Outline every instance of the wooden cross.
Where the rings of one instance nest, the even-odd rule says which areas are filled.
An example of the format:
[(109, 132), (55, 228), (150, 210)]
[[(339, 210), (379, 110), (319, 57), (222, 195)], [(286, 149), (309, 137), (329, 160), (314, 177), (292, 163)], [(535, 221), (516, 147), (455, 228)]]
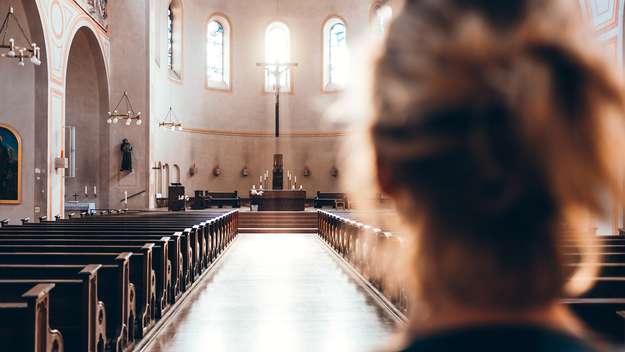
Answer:
[(78, 193), (74, 193), (72, 196), (75, 198), (74, 201), (77, 201), (79, 196), (80, 196)]
[(259, 67), (263, 67), (266, 72), (275, 79), (275, 95), (276, 99), (275, 106), (275, 137), (280, 137), (280, 101), (281, 83), (282, 75), (290, 71), (292, 67), (296, 67), (299, 65), (296, 63), (257, 63), (256, 65)]

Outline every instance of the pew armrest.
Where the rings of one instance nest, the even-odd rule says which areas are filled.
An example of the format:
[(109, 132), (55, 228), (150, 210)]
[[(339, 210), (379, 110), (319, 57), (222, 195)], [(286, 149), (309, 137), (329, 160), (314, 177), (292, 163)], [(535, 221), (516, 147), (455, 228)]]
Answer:
[(10, 220), (11, 219), (5, 218), (7, 219), (0, 220), (0, 227), (4, 227), (7, 226)]
[(51, 290), (55, 287), (55, 284), (51, 283), (41, 283), (43, 284), (38, 284), (23, 294), (22, 297), (37, 300), (44, 297), (48, 295)]

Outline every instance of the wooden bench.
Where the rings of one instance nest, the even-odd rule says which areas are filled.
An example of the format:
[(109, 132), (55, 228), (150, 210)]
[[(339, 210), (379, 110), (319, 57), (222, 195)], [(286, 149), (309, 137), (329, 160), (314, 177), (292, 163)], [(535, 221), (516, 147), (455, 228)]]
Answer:
[(107, 308), (107, 349), (118, 352), (122, 351), (132, 340), (128, 328), (133, 323), (136, 312), (134, 304), (135, 298), (134, 288), (129, 281), (129, 263), (132, 253), (22, 253), (0, 252), (0, 264), (33, 264), (56, 265), (77, 264), (81, 265), (102, 264), (98, 272), (98, 280), (107, 284), (98, 286), (98, 296), (104, 303)]
[(3, 349), (7, 351), (40, 352), (64, 352), (64, 342), (62, 334), (57, 330), (50, 329), (49, 316), (49, 296), (55, 285), (51, 284), (32, 284), (29, 289), (5, 290), (0, 291), (0, 339)]
[[(0, 281), (13, 285), (24, 283), (52, 282), (67, 288), (82, 282), (79, 275), (63, 277), (56, 270), (61, 267), (80, 273), (79, 268), (91, 265), (98, 266), (98, 281), (107, 283), (97, 285), (97, 291), (92, 298), (99, 302), (101, 311), (106, 307), (107, 314), (102, 316), (107, 326), (97, 339), (98, 333), (84, 334), (86, 340), (78, 342), (75, 322), (65, 325), (72, 327), (68, 332), (69, 350), (94, 350), (91, 341), (105, 341), (106, 350), (117, 351), (133, 348), (134, 338), (144, 336), (155, 321), (161, 317), (168, 303), (173, 303), (224, 250), (237, 234), (238, 210), (228, 212), (201, 212), (174, 214), (165, 213), (119, 214), (112, 216), (93, 216), (35, 223), (25, 222), (21, 225), (7, 225), (0, 229), (0, 272)], [(92, 304), (73, 298), (75, 311), (82, 309), (87, 312)], [(125, 264), (119, 265), (120, 256)], [(95, 325), (81, 324), (88, 328)], [(82, 314), (70, 314), (75, 318)], [(100, 349), (102, 344), (96, 345), (95, 349)]]
[(323, 206), (328, 206), (333, 208), (337, 208), (337, 201), (341, 202), (345, 205), (344, 208), (349, 208), (349, 203), (347, 195), (343, 193), (335, 193), (323, 192), (317, 191), (317, 194), (313, 202), (314, 207), (319, 209), (325, 207)]
[(106, 336), (106, 318), (104, 304), (98, 300), (97, 290), (99, 265), (90, 265), (86, 266), (76, 265), (0, 265), (0, 296), (10, 292), (20, 292), (40, 283), (48, 283), (56, 286), (49, 298), (49, 315), (50, 324), (62, 330), (66, 351), (104, 351)]
[(571, 309), (586, 325), (594, 331), (599, 333), (605, 338), (614, 343), (622, 345), (625, 339), (625, 319), (624, 315), (625, 309), (625, 298), (610, 299), (584, 298), (575, 298), (573, 299), (563, 299), (561, 302)]
[(227, 205), (231, 206), (233, 208), (241, 208), (241, 199), (238, 194), (238, 190), (233, 192), (208, 192), (205, 196), (204, 201), (206, 207), (216, 206), (220, 208)]
[[(56, 246), (61, 246), (75, 250), (81, 250), (76, 248), (82, 248), (87, 251), (111, 251), (112, 247), (118, 250), (133, 252), (137, 251), (141, 254), (143, 246), (147, 244), (152, 247), (152, 263), (156, 281), (155, 289), (156, 297), (156, 311), (154, 311), (156, 318), (160, 318), (169, 305), (168, 300), (168, 292), (171, 288), (171, 265), (168, 252), (169, 237), (163, 237), (158, 240), (124, 239), (114, 239), (110, 240), (102, 239), (81, 239), (57, 238), (59, 236), (47, 236), (43, 235), (39, 236), (35, 239), (31, 238), (25, 238), (18, 235), (14, 237), (4, 236), (0, 236), (0, 247), (8, 245), (41, 246), (45, 247)], [(133, 276), (131, 272), (131, 281), (133, 281)]]
[(42, 244), (28, 245), (23, 244), (15, 245), (0, 244), (0, 252), (25, 253), (55, 253), (62, 255), (69, 253), (111, 253), (120, 254), (126, 252), (132, 253), (129, 263), (130, 274), (129, 279), (134, 286), (135, 292), (134, 298), (136, 310), (139, 314), (133, 315), (135, 319), (132, 324), (128, 324), (131, 341), (135, 336), (142, 337), (155, 319), (156, 307), (156, 275), (153, 269), (152, 260), (152, 251), (154, 244), (150, 243), (142, 246), (121, 246), (117, 245), (101, 246), (77, 245), (40, 245)]
[(92, 230), (78, 228), (74, 229), (70, 226), (65, 229), (60, 228), (43, 230), (34, 229), (26, 229), (12, 228), (5, 231), (0, 231), (0, 239), (7, 238), (14, 239), (18, 237), (22, 239), (30, 239), (34, 240), (43, 239), (54, 239), (83, 240), (87, 239), (113, 241), (124, 241), (128, 239), (135, 239), (149, 243), (156, 243), (164, 237), (168, 237), (168, 264), (171, 268), (168, 273), (160, 272), (161, 281), (165, 275), (170, 275), (166, 278), (169, 282), (170, 292), (167, 294), (172, 304), (184, 289), (184, 282), (188, 279), (189, 263), (192, 262), (191, 255), (191, 251), (188, 233), (179, 232), (170, 234), (166, 236), (164, 235), (170, 232), (158, 231), (139, 231), (135, 232), (131, 231), (100, 230), (96, 231)]

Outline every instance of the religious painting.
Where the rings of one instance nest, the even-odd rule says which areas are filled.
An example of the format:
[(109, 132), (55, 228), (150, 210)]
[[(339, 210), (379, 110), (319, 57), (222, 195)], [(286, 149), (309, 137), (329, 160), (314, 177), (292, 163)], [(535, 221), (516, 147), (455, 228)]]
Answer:
[(0, 204), (17, 204), (21, 203), (22, 151), (21, 139), (18, 133), (8, 125), (0, 124)]

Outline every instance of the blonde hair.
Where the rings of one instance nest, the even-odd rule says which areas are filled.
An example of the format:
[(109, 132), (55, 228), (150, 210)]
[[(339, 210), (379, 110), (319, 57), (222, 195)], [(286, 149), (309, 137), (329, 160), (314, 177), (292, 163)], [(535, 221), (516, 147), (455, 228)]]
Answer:
[[(617, 194), (619, 190), (612, 151), (625, 135), (621, 86), (602, 58), (580, 41), (578, 18), (558, 1), (416, 0), (407, 2), (403, 11), (392, 23), (384, 49), (375, 63), (372, 91), (373, 117), (368, 132), (373, 145), (373, 155), (383, 182), (397, 189), (393, 194), (403, 219), (412, 225), (413, 233), (410, 269), (416, 281), (418, 295), (432, 310), (448, 301), (486, 309), (522, 310), (546, 306), (565, 294), (565, 287), (578, 272), (573, 271), (564, 258), (561, 248), (565, 227), (568, 235), (576, 236), (582, 264), (597, 260), (585, 245), (594, 238), (574, 223), (582, 212), (598, 216), (604, 212), (601, 200), (606, 193)], [(576, 285), (575, 294), (590, 284), (588, 280), (582, 285)]]

